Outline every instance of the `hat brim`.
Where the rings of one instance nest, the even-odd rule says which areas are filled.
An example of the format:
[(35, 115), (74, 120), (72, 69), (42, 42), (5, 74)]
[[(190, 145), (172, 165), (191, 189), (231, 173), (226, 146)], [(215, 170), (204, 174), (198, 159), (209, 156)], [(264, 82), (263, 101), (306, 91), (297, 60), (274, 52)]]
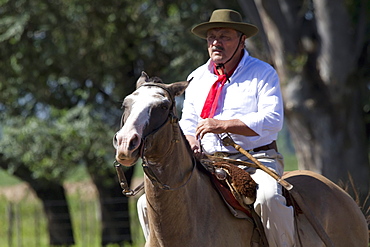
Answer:
[(208, 30), (215, 28), (229, 28), (234, 29), (241, 32), (245, 35), (247, 36), (247, 38), (251, 37), (258, 33), (258, 28), (255, 26), (250, 24), (237, 22), (206, 22), (198, 25), (192, 28), (191, 32), (201, 38), (206, 39)]

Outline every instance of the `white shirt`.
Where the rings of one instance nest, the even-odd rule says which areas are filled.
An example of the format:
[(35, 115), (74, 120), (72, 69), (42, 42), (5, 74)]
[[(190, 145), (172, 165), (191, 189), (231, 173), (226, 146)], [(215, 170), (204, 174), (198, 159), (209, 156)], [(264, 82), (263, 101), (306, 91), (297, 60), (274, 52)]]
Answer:
[[(277, 138), (278, 133), (281, 129), (283, 124), (283, 105), (278, 75), (274, 69), (268, 64), (258, 59), (251, 57), (246, 50), (242, 58), (233, 74), (222, 90), (214, 118), (222, 120), (239, 119), (259, 135), (257, 136), (247, 136), (230, 134), (234, 141), (244, 149), (248, 150), (269, 144)], [(185, 97), (180, 125), (185, 135), (190, 135), (195, 136), (195, 132), (198, 122), (202, 120), (200, 114), (209, 91), (211, 87), (217, 78), (213, 71), (213, 62), (209, 59), (206, 63), (198, 68), (189, 75), (188, 79), (193, 78), (185, 92)], [(202, 146), (204, 151), (209, 154), (220, 151), (233, 153), (237, 152), (232, 146), (224, 147), (221, 142), (217, 134), (207, 133), (201, 141)]]

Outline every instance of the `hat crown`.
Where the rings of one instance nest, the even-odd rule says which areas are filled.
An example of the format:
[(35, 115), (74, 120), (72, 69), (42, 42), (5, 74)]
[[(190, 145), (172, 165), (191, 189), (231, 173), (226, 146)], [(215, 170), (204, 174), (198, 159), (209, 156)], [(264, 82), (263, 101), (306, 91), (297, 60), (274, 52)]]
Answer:
[(242, 22), (242, 18), (240, 14), (238, 12), (231, 10), (219, 9), (221, 10), (215, 10), (212, 14), (210, 18), (209, 22)]
[(215, 28), (230, 28), (240, 32), (244, 34), (248, 38), (254, 36), (258, 32), (258, 28), (251, 24), (242, 22), (242, 15), (238, 12), (230, 9), (219, 9), (212, 12), (209, 22), (205, 22), (197, 25), (190, 30), (196, 35), (201, 38), (206, 39), (208, 30)]

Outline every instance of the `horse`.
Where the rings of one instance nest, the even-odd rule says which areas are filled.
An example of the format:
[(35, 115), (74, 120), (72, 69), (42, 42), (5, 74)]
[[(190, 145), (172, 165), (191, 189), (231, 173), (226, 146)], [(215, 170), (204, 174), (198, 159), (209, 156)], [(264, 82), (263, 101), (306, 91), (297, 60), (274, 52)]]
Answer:
[[(247, 247), (252, 246), (251, 241), (254, 229), (252, 220), (235, 218), (212, 184), (208, 175), (198, 168), (197, 161), (178, 123), (175, 98), (183, 93), (188, 85), (187, 81), (165, 84), (158, 78), (150, 78), (143, 72), (136, 84), (136, 90), (125, 98), (122, 105), (124, 109), (121, 129), (115, 134), (113, 142), (116, 149), (116, 161), (125, 166), (133, 166), (139, 158), (143, 159), (146, 171), (144, 181), (150, 232), (145, 247), (174, 246), (190, 247), (201, 246), (223, 247), (227, 246), (238, 247)], [(346, 247), (350, 246), (363, 247), (368, 247), (368, 232), (366, 220), (358, 205), (344, 190), (323, 176), (309, 171), (293, 171), (285, 174), (283, 178), (292, 184), (301, 194), (306, 204), (317, 218), (334, 245), (338, 247)], [(305, 215), (298, 213), (295, 217), (296, 227), (296, 246), (326, 246), (310, 224)]]

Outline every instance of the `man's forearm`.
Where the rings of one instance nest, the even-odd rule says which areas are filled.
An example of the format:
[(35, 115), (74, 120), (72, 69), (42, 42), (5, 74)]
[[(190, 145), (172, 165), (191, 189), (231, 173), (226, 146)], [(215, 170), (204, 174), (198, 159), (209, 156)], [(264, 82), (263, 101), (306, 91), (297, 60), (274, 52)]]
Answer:
[(225, 120), (219, 120), (211, 118), (207, 118), (199, 122), (198, 126), (196, 130), (196, 136), (199, 136), (201, 139), (207, 133), (213, 133), (217, 134), (226, 133), (230, 133), (242, 135), (247, 136), (255, 136), (259, 135), (247, 126), (240, 120), (239, 119)]

